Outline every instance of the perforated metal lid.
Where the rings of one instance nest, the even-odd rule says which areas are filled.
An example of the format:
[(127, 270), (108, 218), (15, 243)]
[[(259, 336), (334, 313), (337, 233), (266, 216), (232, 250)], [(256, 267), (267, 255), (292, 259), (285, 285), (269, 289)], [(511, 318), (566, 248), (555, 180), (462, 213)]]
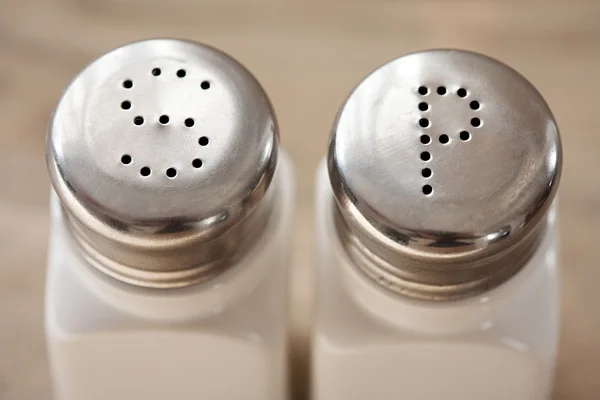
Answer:
[(269, 214), (269, 188), (277, 162), (278, 135), (275, 117), (267, 96), (252, 75), (236, 61), (218, 50), (188, 41), (162, 39), (133, 43), (112, 51), (95, 61), (71, 82), (58, 104), (49, 128), (47, 143), (47, 161), (53, 185), (69, 217), (72, 229), (86, 256), (96, 267), (121, 280), (142, 286), (163, 287), (183, 286), (206, 279), (208, 275), (229, 264), (252, 244)]
[(377, 69), (358, 85), (341, 109), (335, 122), (329, 148), (328, 163), (330, 178), (338, 206), (338, 230), (357, 265), (371, 277), (393, 290), (411, 296), (429, 299), (459, 298), (484, 291), (506, 280), (521, 268), (534, 250), (543, 230), (543, 221), (557, 189), (561, 168), (561, 148), (558, 130), (550, 110), (538, 91), (516, 71), (493, 59), (466, 51), (436, 50), (403, 56)]

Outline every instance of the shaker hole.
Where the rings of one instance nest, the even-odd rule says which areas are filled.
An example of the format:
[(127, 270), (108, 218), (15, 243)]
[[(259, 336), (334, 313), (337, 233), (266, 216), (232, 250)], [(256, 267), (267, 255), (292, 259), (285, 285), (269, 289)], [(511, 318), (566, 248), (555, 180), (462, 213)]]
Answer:
[(430, 185), (424, 185), (422, 189), (423, 193), (423, 194), (428, 195), (432, 194), (433, 190), (432, 186)]
[(152, 75), (155, 76), (157, 76), (161, 75), (161, 69), (159, 68), (154, 68), (152, 71)]
[(442, 134), (439, 138), (440, 143), (445, 144), (447, 144), (449, 141), (449, 136), (445, 134)]
[(421, 135), (420, 138), (421, 143), (424, 144), (429, 144), (431, 140), (430, 136), (426, 135)]
[(420, 111), (427, 111), (429, 109), (429, 105), (425, 102), (421, 102), (418, 107)]
[(140, 126), (138, 125), (142, 125), (144, 122), (144, 118), (140, 116), (136, 116), (134, 119), (134, 124)]
[(183, 69), (181, 69), (177, 71), (177, 76), (180, 78), (182, 78), (186, 76), (186, 71)]
[(428, 94), (428, 90), (427, 87), (423, 86), (421, 86), (418, 88), (418, 92), (420, 95), (424, 95)]
[(131, 102), (129, 101), (123, 101), (121, 104), (121, 108), (124, 110), (129, 110), (131, 107)]
[(447, 91), (445, 87), (443, 86), (441, 86), (437, 88), (437, 93), (440, 95), (445, 95)]
[(149, 176), (151, 174), (151, 170), (148, 166), (141, 168), (140, 173), (143, 176)]
[(478, 118), (472, 118), (471, 121), (471, 125), (474, 127), (479, 127), (481, 124), (481, 120)]
[(127, 165), (131, 163), (132, 161), (132, 159), (130, 155), (126, 154), (122, 156), (121, 159), (122, 164)]
[(470, 138), (470, 133), (466, 131), (461, 131), (459, 137), (460, 135), (461, 140), (466, 141), (468, 141)]
[(470, 102), (470, 108), (474, 110), (478, 110), (480, 107), (480, 106), (479, 102), (474, 100)]
[(201, 168), (203, 164), (201, 159), (197, 159), (199, 158), (192, 160), (192, 166), (195, 168)]
[(169, 117), (167, 115), (163, 115), (159, 117), (159, 122), (164, 125), (168, 124), (169, 122)]
[(422, 152), (420, 155), (421, 160), (425, 161), (429, 161), (431, 158), (431, 154), (429, 152), (425, 151), (426, 152)]
[(130, 80), (125, 80), (123, 83), (123, 87), (127, 89), (129, 89), (133, 87), (133, 82)]
[(206, 81), (203, 81), (200, 86), (201, 86), (202, 89), (205, 90), (209, 89), (211, 85), (210, 86), (210, 82)]
[(428, 178), (432, 176), (432, 172), (431, 169), (427, 168), (423, 168), (425, 169), (422, 169), (421, 173), (424, 178)]
[(167, 177), (172, 178), (176, 177), (177, 173), (177, 171), (176, 169), (171, 167), (166, 170), (166, 173)]
[(466, 89), (462, 88), (459, 88), (457, 91), (457, 95), (462, 98), (466, 97), (467, 96), (467, 92)]
[(419, 125), (424, 128), (429, 126), (430, 123), (428, 119), (424, 118), (421, 118), (419, 121)]
[(186, 127), (190, 127), (194, 126), (195, 120), (191, 118), (186, 118), (188, 119), (185, 119), (184, 123)]
[(208, 145), (209, 141), (208, 137), (207, 137), (204, 136), (199, 138), (198, 142), (200, 146), (204, 146)]

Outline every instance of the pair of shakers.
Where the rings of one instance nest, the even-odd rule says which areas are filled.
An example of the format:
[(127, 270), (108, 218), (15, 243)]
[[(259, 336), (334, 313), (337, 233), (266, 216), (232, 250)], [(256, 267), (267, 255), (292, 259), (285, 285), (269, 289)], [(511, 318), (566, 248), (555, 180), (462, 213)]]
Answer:
[[(216, 49), (189, 41), (158, 39), (130, 44), (112, 51), (90, 64), (66, 89), (50, 122), (47, 140), (47, 162), (53, 187), (45, 318), (50, 363), (56, 400), (198, 400), (281, 400), (289, 398), (289, 336), (287, 290), (292, 238), (295, 181), (292, 161), (280, 146), (278, 125), (269, 99), (255, 78), (235, 60)], [(373, 71), (352, 91), (338, 113), (316, 177), (315, 266), (316, 292), (310, 335), (311, 395), (314, 400), (416, 399), (421, 400), (534, 400), (548, 398), (551, 392), (559, 326), (559, 294), (555, 195), (563, 162), (558, 128), (545, 101), (535, 88), (516, 71), (487, 56), (459, 50), (433, 50), (404, 55)]]

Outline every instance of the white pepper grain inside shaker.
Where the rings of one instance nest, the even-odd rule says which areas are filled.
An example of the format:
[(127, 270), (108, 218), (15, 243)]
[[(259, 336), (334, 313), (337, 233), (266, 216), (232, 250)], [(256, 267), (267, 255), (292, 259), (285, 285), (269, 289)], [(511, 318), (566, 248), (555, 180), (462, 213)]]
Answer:
[(232, 399), (280, 400), (286, 397), (286, 273), (290, 243), (294, 176), (289, 158), (280, 147), (276, 118), (267, 96), (255, 78), (234, 59), (213, 48), (189, 41), (158, 39), (130, 44), (112, 51), (90, 64), (67, 88), (59, 102), (48, 130), (47, 162), (54, 189), (51, 196), (52, 226), (49, 250), (46, 303), (46, 334), (57, 399)]
[(316, 323), (313, 340), (313, 395), (315, 400), (342, 398), (346, 400), (411, 398), (424, 400), (443, 399), (531, 400), (548, 398), (551, 390), (558, 334), (557, 240), (554, 199), (563, 163), (558, 128), (544, 99), (526, 79), (504, 64), (482, 55), (456, 50), (434, 50), (405, 55), (375, 70), (356, 87), (338, 113), (329, 143), (329, 153), (318, 171), (316, 195), (316, 230), (318, 254)]

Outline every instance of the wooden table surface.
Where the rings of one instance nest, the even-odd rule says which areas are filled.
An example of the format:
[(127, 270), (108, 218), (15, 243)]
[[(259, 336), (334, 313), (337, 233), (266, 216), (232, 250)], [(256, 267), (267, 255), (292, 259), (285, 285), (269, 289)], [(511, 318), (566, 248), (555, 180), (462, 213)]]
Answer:
[[(297, 166), (298, 186), (293, 292), (298, 326), (306, 326), (311, 289), (310, 280), (313, 174), (318, 161), (324, 154), (327, 137), (335, 112), (350, 89), (373, 68), (401, 54), (425, 48), (452, 47), (469, 49), (489, 54), (515, 67), (533, 82), (549, 102), (561, 128), (565, 154), (564, 172), (560, 190), (563, 270), (562, 331), (555, 398), (560, 399), (598, 399), (600, 395), (600, 272), (598, 268), (600, 229), (600, 1), (444, 1), (342, 0), (258, 2), (243, 1), (151, 0), (0, 0), (0, 400), (27, 400), (51, 398), (43, 334), (43, 296), (48, 220), (47, 201), (49, 188), (44, 159), (44, 139), (47, 120), (63, 87), (84, 65), (110, 49), (133, 40), (163, 36), (188, 38), (217, 46), (242, 61), (264, 85), (275, 106), (279, 118), (283, 144), (289, 150)], [(295, 357), (297, 368), (302, 373), (303, 357)], [(299, 395), (305, 385), (297, 384)]]

